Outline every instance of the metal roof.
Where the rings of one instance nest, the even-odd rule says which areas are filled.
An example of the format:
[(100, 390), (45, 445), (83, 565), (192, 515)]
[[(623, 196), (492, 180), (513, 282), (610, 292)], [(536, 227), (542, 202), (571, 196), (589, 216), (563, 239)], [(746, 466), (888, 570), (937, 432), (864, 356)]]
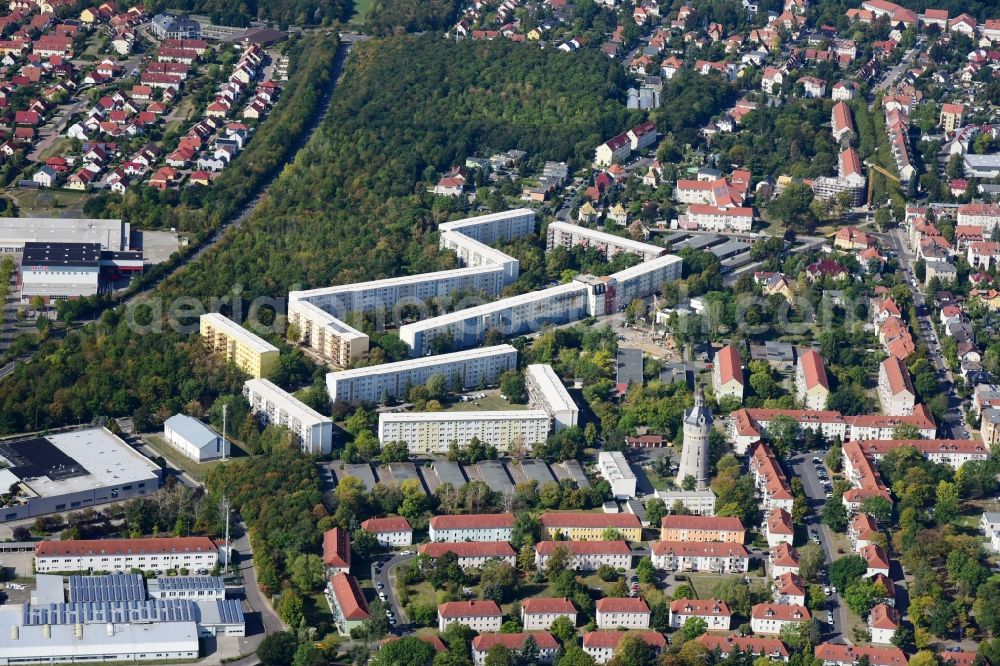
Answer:
[(159, 590), (166, 591), (225, 590), (224, 578), (216, 576), (167, 576), (165, 577), (159, 577), (149, 582), (151, 586), (155, 583)]

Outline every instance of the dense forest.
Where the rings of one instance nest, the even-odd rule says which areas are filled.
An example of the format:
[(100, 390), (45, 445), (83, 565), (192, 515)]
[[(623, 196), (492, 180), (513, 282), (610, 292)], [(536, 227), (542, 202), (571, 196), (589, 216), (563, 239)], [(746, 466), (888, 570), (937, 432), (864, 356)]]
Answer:
[(375, 0), (372, 10), (368, 13), (367, 26), (373, 33), (381, 35), (391, 34), (398, 28), (411, 32), (434, 30), (446, 30), (453, 25), (461, 5), (461, 0)]
[[(618, 133), (636, 119), (618, 101), (623, 82), (620, 68), (599, 54), (542, 52), (503, 42), (455, 44), (430, 35), (364, 43), (356, 46), (324, 123), (271, 189), (269, 197), (247, 221), (208, 254), (162, 284), (157, 294), (168, 304), (178, 297), (211, 299), (241, 288), (244, 304), (261, 295), (282, 298), (289, 289), (433, 270), (443, 262), (431, 233), (443, 216), (424, 188), (437, 174), (470, 155), (517, 147), (543, 158), (585, 160), (600, 139)], [(193, 401), (204, 406), (238, 387), (238, 379), (210, 365), (193, 337), (166, 328), (161, 332), (137, 333), (128, 316), (109, 311), (100, 322), (68, 336), (63, 343), (52, 342), (0, 385), (0, 432), (18, 432), (36, 423), (43, 427), (89, 420), (98, 415), (167, 414)]]

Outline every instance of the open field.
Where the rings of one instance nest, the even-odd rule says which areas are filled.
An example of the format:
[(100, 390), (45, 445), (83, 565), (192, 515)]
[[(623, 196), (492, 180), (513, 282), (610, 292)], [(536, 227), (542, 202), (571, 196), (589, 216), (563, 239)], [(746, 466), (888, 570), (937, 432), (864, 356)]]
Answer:
[[(218, 460), (202, 463), (198, 463), (186, 457), (164, 442), (161, 437), (153, 435), (143, 436), (148, 445), (161, 455), (174, 467), (187, 473), (197, 481), (202, 482), (209, 471), (223, 462)], [(233, 458), (246, 457), (246, 453), (227, 437)]]

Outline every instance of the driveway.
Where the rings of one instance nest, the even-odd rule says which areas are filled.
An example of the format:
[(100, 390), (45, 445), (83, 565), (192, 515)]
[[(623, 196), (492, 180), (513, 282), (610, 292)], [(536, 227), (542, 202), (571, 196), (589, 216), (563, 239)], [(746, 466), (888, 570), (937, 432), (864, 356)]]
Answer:
[[(831, 531), (821, 522), (820, 513), (826, 500), (826, 493), (812, 460), (813, 457), (823, 458), (825, 451), (817, 450), (794, 456), (787, 460), (794, 475), (801, 479), (804, 491), (809, 501), (810, 513), (806, 519), (806, 526), (809, 531), (815, 530), (828, 564), (839, 558)], [(818, 613), (825, 640), (836, 643), (851, 642), (844, 634), (847, 627), (847, 615), (839, 592), (829, 597), (827, 609), (833, 613), (833, 624), (825, 623), (825, 617)], [(829, 583), (822, 575), (824, 583)]]

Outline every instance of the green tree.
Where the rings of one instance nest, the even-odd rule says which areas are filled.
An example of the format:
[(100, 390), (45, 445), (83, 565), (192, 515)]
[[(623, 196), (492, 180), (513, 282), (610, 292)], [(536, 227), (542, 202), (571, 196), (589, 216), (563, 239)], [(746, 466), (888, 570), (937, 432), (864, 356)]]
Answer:
[(846, 509), (839, 497), (832, 497), (825, 502), (822, 513), (822, 520), (825, 525), (835, 532), (843, 532), (847, 529), (848, 523), (848, 517)]
[(513, 652), (501, 644), (494, 644), (487, 652), (484, 662), (484, 666), (514, 666), (515, 661)]
[(942, 480), (937, 484), (936, 495), (936, 502), (934, 506), (934, 517), (937, 523), (943, 525), (953, 522), (958, 515), (959, 505), (959, 497), (956, 484)]
[(325, 566), (321, 558), (314, 554), (298, 554), (289, 567), (289, 575), (296, 588), (304, 594), (308, 594), (318, 589), (324, 584), (325, 574)]
[(654, 649), (639, 634), (628, 633), (621, 639), (612, 659), (609, 663), (613, 666), (647, 666), (655, 660), (656, 655)]
[(645, 507), (646, 515), (650, 525), (657, 526), (661, 524), (663, 516), (667, 515), (667, 508), (663, 500), (658, 497), (654, 497), (646, 502)]
[(863, 616), (885, 596), (885, 590), (876, 589), (876, 585), (863, 580), (858, 580), (848, 585), (843, 592), (843, 596), (844, 600), (848, 606), (856, 615)]
[(553, 622), (550, 628), (550, 633), (562, 644), (564, 648), (568, 647), (575, 639), (576, 635), (576, 630), (574, 624), (568, 617), (563, 615), (556, 618)]
[(583, 650), (580, 646), (573, 645), (566, 648), (562, 656), (558, 661), (558, 666), (597, 666), (593, 658)]
[(831, 584), (835, 586), (838, 590), (846, 590), (851, 583), (863, 577), (867, 570), (867, 565), (865, 560), (859, 555), (849, 555), (833, 561), (829, 568), (829, 576)]
[(498, 560), (490, 560), (483, 565), (480, 578), (481, 594), (483, 599), (489, 599), (503, 604), (517, 595), (519, 588), (519, 577), (515, 568), (508, 563)]
[(867, 513), (880, 525), (886, 525), (890, 523), (892, 516), (892, 506), (890, 502), (882, 497), (872, 497), (862, 502), (860, 508), (863, 513)]
[(400, 664), (412, 664), (416, 666), (425, 666), (432, 662), (436, 653), (434, 647), (414, 636), (404, 636), (399, 639), (386, 643), (380, 647), (374, 661), (374, 666), (396, 666)]
[(264, 666), (286, 666), (292, 662), (297, 646), (297, 641), (293, 633), (287, 632), (279, 632), (265, 637), (257, 648), (256, 655)]
[(707, 624), (705, 620), (699, 617), (689, 617), (683, 625), (681, 633), (685, 640), (692, 640), (703, 634), (707, 631)]
[(769, 204), (766, 211), (769, 217), (800, 233), (813, 233), (818, 220), (810, 207), (815, 196), (808, 185), (793, 183), (785, 187), (780, 195)]
[(640, 583), (647, 584), (651, 584), (655, 581), (656, 575), (656, 570), (651, 560), (648, 556), (644, 556), (639, 562), (636, 569), (636, 574)]

